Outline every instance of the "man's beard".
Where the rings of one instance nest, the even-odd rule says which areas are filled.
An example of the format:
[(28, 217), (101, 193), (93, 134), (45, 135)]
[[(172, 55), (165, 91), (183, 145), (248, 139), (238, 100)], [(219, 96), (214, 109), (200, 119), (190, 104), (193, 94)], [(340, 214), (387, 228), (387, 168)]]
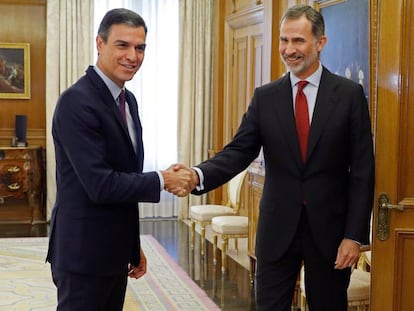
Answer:
[(292, 73), (297, 76), (306, 71), (318, 58), (318, 53), (316, 49), (313, 49), (312, 54), (305, 56), (301, 54), (298, 55), (302, 57), (302, 61), (296, 65), (290, 65), (286, 59), (284, 58), (288, 58), (288, 56), (284, 54), (281, 56), (282, 62), (285, 64), (287, 71), (293, 72)]

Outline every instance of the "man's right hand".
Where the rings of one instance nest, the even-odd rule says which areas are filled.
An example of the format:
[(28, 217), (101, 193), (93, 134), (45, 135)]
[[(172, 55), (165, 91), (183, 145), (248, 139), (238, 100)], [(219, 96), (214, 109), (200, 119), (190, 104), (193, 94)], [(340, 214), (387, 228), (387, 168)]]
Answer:
[(194, 170), (183, 164), (175, 164), (170, 166), (167, 170), (161, 172), (164, 179), (164, 189), (169, 192), (180, 197), (183, 197), (187, 195), (196, 187), (199, 182), (197, 173)]

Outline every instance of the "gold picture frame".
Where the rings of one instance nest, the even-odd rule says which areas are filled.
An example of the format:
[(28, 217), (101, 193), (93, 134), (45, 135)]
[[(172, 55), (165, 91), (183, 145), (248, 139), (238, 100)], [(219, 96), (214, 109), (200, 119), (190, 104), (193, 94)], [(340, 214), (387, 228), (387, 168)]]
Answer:
[(30, 99), (31, 95), (30, 88), (30, 43), (6, 43), (0, 42), (0, 99)]
[(346, 1), (348, 0), (315, 0), (314, 2), (315, 8), (319, 10), (325, 7), (332, 5), (341, 3)]

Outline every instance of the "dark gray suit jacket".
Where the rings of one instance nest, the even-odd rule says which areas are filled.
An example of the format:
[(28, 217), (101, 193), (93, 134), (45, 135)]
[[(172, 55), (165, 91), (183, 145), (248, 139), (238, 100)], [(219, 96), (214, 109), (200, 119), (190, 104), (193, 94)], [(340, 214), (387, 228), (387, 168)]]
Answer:
[(143, 152), (141, 132), (141, 125), (139, 121), (137, 103), (131, 92), (127, 91), (126, 94), (137, 133), (138, 147), (135, 151), (119, 110), (109, 90), (92, 66), (87, 69), (86, 74), (60, 96), (54, 113), (52, 131), (55, 146), (56, 160), (57, 195), (51, 219), (49, 249), (47, 259), (54, 265), (68, 271), (100, 275), (112, 275), (126, 272), (128, 263), (139, 264), (139, 230), (137, 202), (158, 202), (160, 197), (160, 182), (157, 172), (142, 173), (143, 163)]
[(306, 164), (302, 164), (294, 117), (292, 92), (289, 74), (275, 81), (256, 89), (251, 103), (233, 140), (220, 152), (210, 159), (197, 166), (204, 172), (204, 191), (192, 193), (200, 194), (211, 190), (224, 183), (244, 169), (257, 157), (262, 146), (265, 162), (265, 183), (261, 200), (256, 240), (256, 254), (259, 259), (277, 260), (284, 253), (294, 237), (299, 221), (302, 209), (306, 207), (306, 213), (315, 241), (325, 256), (330, 260), (335, 261), (338, 246), (343, 238), (348, 238), (364, 243), (369, 243), (369, 224), (373, 200), (374, 178), (374, 164), (373, 147), (368, 106), (362, 87), (354, 82), (331, 73), (324, 67), (312, 119)]

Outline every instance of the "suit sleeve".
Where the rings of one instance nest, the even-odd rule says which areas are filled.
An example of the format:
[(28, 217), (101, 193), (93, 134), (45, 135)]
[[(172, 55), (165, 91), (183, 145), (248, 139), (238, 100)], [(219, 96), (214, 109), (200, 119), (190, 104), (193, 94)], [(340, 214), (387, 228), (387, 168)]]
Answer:
[(250, 164), (259, 154), (261, 146), (260, 129), (258, 120), (259, 109), (260, 107), (256, 90), (251, 103), (247, 111), (243, 116), (239, 127), (231, 142), (224, 147), (222, 151), (218, 152), (214, 157), (196, 166), (203, 172), (204, 180), (204, 186), (203, 190), (193, 192), (193, 194), (201, 194), (212, 190), (222, 185), (242, 171), (247, 168)]
[(373, 143), (368, 105), (362, 87), (358, 86), (358, 90), (353, 94), (353, 106), (351, 118), (350, 131), (351, 135), (350, 139), (351, 143), (351, 149), (349, 191), (348, 200), (349, 204), (345, 230), (345, 237), (355, 240), (364, 244), (369, 244), (369, 233), (371, 212), (373, 201), (375, 177), (375, 166), (373, 150)]

